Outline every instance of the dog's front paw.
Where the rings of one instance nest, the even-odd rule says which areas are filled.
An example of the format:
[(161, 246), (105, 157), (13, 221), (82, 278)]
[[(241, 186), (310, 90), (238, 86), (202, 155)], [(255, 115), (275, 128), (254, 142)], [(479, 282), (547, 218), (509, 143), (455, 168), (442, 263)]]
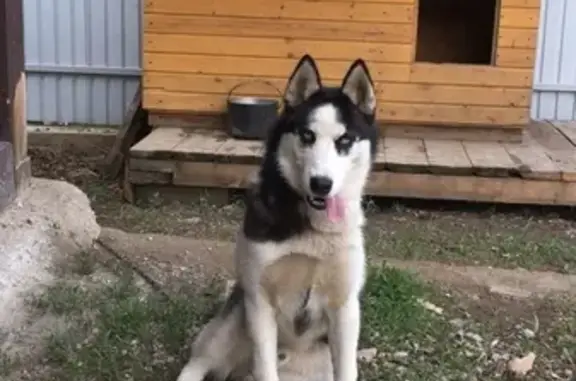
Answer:
[(254, 375), (254, 380), (257, 381), (280, 381), (278, 376), (277, 374), (273, 376), (274, 375), (258, 375), (256, 372)]
[(347, 364), (347, 366), (340, 368), (340, 372), (336, 369), (335, 368), (334, 381), (357, 381), (358, 379), (358, 372), (357, 363), (354, 361), (353, 363)]
[(273, 368), (271, 369), (267, 369), (261, 368), (257, 366), (254, 370), (253, 374), (255, 381), (280, 381), (277, 369)]

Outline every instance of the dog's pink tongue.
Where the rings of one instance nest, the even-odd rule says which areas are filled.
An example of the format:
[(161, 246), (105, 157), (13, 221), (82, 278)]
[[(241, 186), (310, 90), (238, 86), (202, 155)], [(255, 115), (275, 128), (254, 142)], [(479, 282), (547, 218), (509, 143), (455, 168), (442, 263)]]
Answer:
[(326, 199), (326, 208), (329, 220), (334, 223), (338, 222), (344, 218), (345, 208), (342, 198), (338, 196), (333, 196), (335, 197), (330, 197)]

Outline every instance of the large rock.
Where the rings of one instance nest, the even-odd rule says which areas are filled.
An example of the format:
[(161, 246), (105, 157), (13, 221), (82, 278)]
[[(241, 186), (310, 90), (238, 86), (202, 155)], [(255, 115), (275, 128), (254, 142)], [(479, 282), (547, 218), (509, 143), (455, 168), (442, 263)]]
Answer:
[(23, 305), (26, 294), (40, 284), (50, 283), (57, 276), (54, 272), (56, 261), (64, 259), (81, 251), (91, 248), (100, 231), (95, 215), (91, 208), (89, 199), (81, 190), (71, 184), (60, 181), (33, 178), (29, 187), (0, 215), (0, 334), (16, 330), (26, 320)]

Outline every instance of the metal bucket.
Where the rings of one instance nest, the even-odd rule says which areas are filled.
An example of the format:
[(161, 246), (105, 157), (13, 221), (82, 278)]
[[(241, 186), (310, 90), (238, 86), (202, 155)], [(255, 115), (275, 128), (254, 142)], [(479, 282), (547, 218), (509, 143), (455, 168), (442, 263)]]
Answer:
[(234, 91), (243, 86), (251, 82), (261, 82), (273, 88), (280, 95), (282, 94), (275, 86), (266, 81), (251, 81), (249, 82), (243, 82), (233, 87), (228, 94), (227, 101), (227, 121), (229, 133), (236, 138), (243, 139), (262, 140), (266, 138), (268, 131), (274, 124), (277, 121), (280, 104), (278, 100), (271, 98), (254, 97), (244, 96), (233, 96)]

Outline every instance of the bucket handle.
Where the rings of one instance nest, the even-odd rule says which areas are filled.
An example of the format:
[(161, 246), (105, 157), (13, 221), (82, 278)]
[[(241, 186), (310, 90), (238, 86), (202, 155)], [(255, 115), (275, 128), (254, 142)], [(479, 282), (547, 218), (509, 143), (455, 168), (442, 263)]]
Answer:
[(274, 89), (279, 96), (282, 101), (283, 96), (282, 92), (275, 86), (270, 82), (265, 80), (256, 79), (254, 80), (242, 81), (231, 88), (228, 93), (226, 99), (228, 103), (233, 95), (234, 91), (238, 90), (240, 87), (253, 83), (261, 83), (266, 85)]

